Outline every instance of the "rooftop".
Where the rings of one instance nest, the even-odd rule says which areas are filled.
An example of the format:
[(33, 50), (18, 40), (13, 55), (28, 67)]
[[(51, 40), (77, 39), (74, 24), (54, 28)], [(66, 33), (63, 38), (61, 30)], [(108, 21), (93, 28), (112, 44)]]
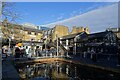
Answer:
[(80, 34), (84, 34), (82, 33), (88, 34), (85, 32), (79, 32), (81, 33), (77, 33), (68, 35), (61, 37), (62, 40), (66, 39), (70, 39), (75, 37)]

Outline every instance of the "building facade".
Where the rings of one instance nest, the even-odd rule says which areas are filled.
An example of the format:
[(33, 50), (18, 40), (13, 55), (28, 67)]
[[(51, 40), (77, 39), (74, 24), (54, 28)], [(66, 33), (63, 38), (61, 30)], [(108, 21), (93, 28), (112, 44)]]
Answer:
[(25, 41), (33, 41), (42, 42), (42, 39), (43, 35), (41, 30), (34, 29), (28, 28), (24, 28), (23, 32), (23, 36), (24, 36), (22, 40)]
[(87, 34), (91, 33), (89, 32), (89, 28), (87, 26), (86, 28), (82, 27), (78, 27), (74, 26), (71, 33), (70, 31), (69, 33), (69, 30), (67, 26), (60, 25), (56, 25), (55, 27), (48, 30), (44, 30), (43, 33), (43, 35), (48, 37), (49, 38), (53, 40), (51, 41), (54, 41), (58, 38), (56, 37), (60, 38), (64, 36), (71, 35), (71, 34), (75, 34), (83, 32), (86, 32)]
[(52, 39), (52, 41), (56, 40), (58, 36), (60, 38), (61, 37), (69, 34), (69, 31), (67, 26), (60, 25), (56, 25), (53, 30)]
[(69, 34), (74, 34), (82, 32), (86, 32), (87, 34), (91, 33), (89, 31), (89, 28), (88, 27), (84, 28), (85, 27), (79, 27), (73, 26), (72, 32)]
[(70, 55), (74, 55), (72, 54), (76, 55), (77, 51), (76, 52), (77, 48), (78, 43), (77, 45), (76, 42), (79, 38), (82, 38), (86, 36), (88, 34), (85, 32), (79, 32), (81, 33), (72, 34), (65, 36), (61, 37), (60, 40), (60, 44), (64, 45), (62, 46), (66, 48), (67, 51), (68, 49), (68, 54)]
[(111, 31), (106, 31), (97, 33), (89, 34), (83, 38), (76, 39), (78, 40), (76, 42), (77, 46), (77, 50), (76, 51), (80, 53), (89, 52), (94, 51), (94, 53), (98, 53), (111, 54), (116, 54), (117, 44), (118, 39), (116, 35)]
[(114, 32), (117, 36), (119, 40), (120, 38), (120, 28), (108, 28), (105, 30), (110, 31)]
[(96, 53), (112, 54), (116, 54), (117, 48), (118, 38), (114, 32), (110, 31), (106, 31), (97, 33), (89, 34), (85, 33), (87, 32), (76, 33), (78, 34), (73, 34), (61, 37), (60, 40), (60, 42), (63, 46), (64, 47), (68, 50), (68, 54), (71, 55), (79, 55), (87, 52), (94, 51)]
[(49, 38), (47, 39), (54, 42), (57, 38), (57, 37), (60, 38), (61, 37), (69, 34), (68, 27), (61, 25), (56, 25), (55, 27), (48, 30), (44, 30), (43, 33), (44, 37), (47, 38)]
[(11, 40), (11, 41), (15, 42), (18, 41), (16, 42), (29, 41), (33, 41), (42, 42), (42, 38), (43, 36), (42, 31), (37, 29), (33, 28), (24, 27), (23, 25), (14, 24), (10, 23), (6, 20), (4, 20), (2, 25), (1, 28), (3, 36), (2, 35), (3, 41), (4, 42), (8, 42), (10, 38)]

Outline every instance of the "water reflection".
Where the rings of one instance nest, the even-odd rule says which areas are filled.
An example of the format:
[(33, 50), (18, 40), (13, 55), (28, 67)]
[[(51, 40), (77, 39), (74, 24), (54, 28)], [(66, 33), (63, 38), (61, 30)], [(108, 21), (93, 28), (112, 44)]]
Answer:
[(98, 79), (111, 80), (119, 80), (120, 76), (120, 74), (110, 72), (99, 70), (86, 67), (81, 66), (79, 65), (71, 64), (60, 62), (55, 62), (53, 63), (48, 63), (32, 64), (28, 64), (30, 65), (23, 64), (16, 66), (17, 69), (21, 78), (27, 80), (33, 80), (50, 79), (54, 80), (55, 79), (59, 79), (62, 80), (60, 79), (68, 80), (66, 79), (71, 80), (94, 80)]

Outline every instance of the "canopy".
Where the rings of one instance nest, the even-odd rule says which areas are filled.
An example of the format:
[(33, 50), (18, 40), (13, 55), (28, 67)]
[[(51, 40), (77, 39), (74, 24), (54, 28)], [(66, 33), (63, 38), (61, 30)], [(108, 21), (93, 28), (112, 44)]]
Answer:
[(17, 46), (22, 46), (22, 43), (18, 43), (18, 44), (15, 45)]

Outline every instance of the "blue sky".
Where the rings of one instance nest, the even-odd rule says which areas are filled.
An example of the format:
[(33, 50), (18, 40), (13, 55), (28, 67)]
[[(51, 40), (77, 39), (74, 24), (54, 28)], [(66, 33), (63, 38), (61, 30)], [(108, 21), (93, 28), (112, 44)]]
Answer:
[(97, 8), (98, 8), (112, 4), (113, 3), (105, 2), (16, 2), (15, 5), (15, 9), (17, 13), (18, 11), (19, 15), (20, 13), (21, 19), (17, 21), (17, 22), (21, 24), (24, 23), (31, 23), (37, 25), (42, 25), (51, 23), (62, 20), (76, 16), (82, 14), (91, 10), (93, 10)]

